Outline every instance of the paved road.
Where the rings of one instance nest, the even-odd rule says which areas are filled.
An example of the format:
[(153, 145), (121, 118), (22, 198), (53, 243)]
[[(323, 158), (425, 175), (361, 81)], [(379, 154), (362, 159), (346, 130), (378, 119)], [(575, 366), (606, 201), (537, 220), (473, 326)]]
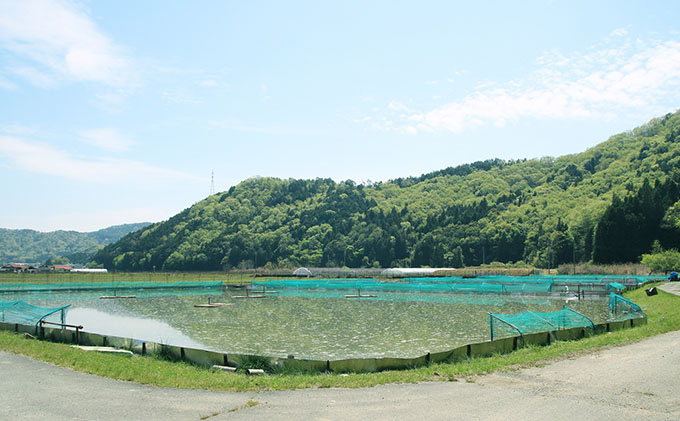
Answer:
[(680, 332), (672, 332), (631, 345), (609, 349), (576, 358), (559, 361), (540, 367), (478, 377), (468, 381), (381, 386), (365, 389), (331, 389), (249, 393), (232, 393), (167, 389), (108, 379), (82, 373), (0, 351), (0, 420), (175, 420), (222, 419), (329, 420), (363, 419), (408, 420), (416, 419), (441, 420), (461, 419), (470, 420), (674, 420), (680, 419)]
[(680, 295), (680, 282), (668, 282), (666, 283), (661, 285), (657, 288), (676, 295)]

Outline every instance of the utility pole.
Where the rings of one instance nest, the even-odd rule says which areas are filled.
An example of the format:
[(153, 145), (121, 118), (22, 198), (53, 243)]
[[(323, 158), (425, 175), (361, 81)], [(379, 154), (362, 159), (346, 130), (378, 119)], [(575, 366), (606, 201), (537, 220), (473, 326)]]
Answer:
[(552, 238), (550, 238), (549, 248), (548, 255), (548, 274), (550, 274), (552, 263), (552, 246), (553, 246), (552, 242)]
[(214, 171), (212, 171), (211, 174), (211, 179), (210, 194), (211, 196), (215, 194), (214, 179)]
[(572, 248), (572, 252), (573, 270), (573, 275), (575, 275), (575, 270), (576, 266), (575, 259), (575, 238), (573, 238)]

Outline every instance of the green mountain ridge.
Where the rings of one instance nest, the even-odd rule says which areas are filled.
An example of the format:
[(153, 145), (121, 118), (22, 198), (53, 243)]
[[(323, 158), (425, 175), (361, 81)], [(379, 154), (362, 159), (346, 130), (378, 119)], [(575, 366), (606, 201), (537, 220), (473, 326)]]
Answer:
[(73, 263), (85, 263), (90, 260), (95, 253), (104, 246), (111, 243), (132, 232), (150, 225), (148, 222), (117, 225), (91, 232), (83, 232), (59, 230), (50, 232), (43, 232), (27, 229), (8, 229), (0, 228), (0, 263), (18, 262), (39, 263), (59, 257), (67, 257)]
[[(358, 185), (350, 180), (337, 183), (329, 179), (304, 180), (265, 178), (248, 179), (224, 192), (210, 196), (169, 219), (128, 235), (98, 252), (93, 261), (114, 270), (218, 270), (237, 267), (285, 266), (416, 267), (459, 267), (494, 262), (522, 262), (540, 267), (554, 267), (561, 263), (592, 260), (596, 249), (606, 243), (611, 231), (596, 228), (611, 206), (613, 197), (624, 198), (636, 195), (640, 189), (651, 189), (658, 196), (663, 189), (665, 208), (652, 213), (638, 212), (631, 206), (629, 212), (643, 218), (655, 235), (645, 235), (635, 250), (650, 250), (652, 240), (663, 240), (663, 246), (676, 247), (675, 225), (666, 223), (663, 235), (657, 229), (676, 200), (674, 186), (678, 179), (680, 159), (680, 113), (676, 112), (654, 120), (633, 130), (613, 136), (606, 141), (581, 153), (554, 158), (549, 157), (508, 161), (496, 159), (452, 167), (417, 177), (400, 178), (370, 185)], [(595, 253), (610, 262), (617, 261), (618, 255)], [(651, 205), (640, 198), (638, 207)]]

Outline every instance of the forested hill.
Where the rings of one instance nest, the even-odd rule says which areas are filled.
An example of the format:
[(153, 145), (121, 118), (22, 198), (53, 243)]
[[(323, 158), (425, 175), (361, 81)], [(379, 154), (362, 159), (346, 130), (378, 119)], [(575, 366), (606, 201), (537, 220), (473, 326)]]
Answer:
[[(574, 260), (609, 262), (637, 260), (658, 238), (665, 247), (677, 247), (680, 212), (676, 183), (680, 159), (680, 112), (675, 112), (611, 139), (582, 153), (560, 157), (512, 161), (492, 160), (453, 167), (418, 177), (403, 178), (371, 185), (357, 185), (351, 181), (336, 183), (329, 179), (306, 180), (259, 178), (246, 180), (228, 191), (211, 196), (167, 220), (131, 234), (99, 251), (94, 260), (112, 270), (219, 270), (224, 268), (262, 266), (403, 266), (459, 267), (494, 262), (526, 262), (543, 268)], [(620, 227), (634, 227), (633, 231), (621, 231)]]
[(22, 230), (4, 229), (0, 228), (0, 263), (20, 262), (31, 263), (41, 263), (47, 260), (62, 257), (67, 258), (70, 263), (85, 263), (90, 260), (95, 253), (105, 245), (114, 242), (129, 233), (150, 225), (150, 223), (136, 223), (113, 226), (92, 232), (81, 232), (60, 230), (46, 233), (27, 229)]

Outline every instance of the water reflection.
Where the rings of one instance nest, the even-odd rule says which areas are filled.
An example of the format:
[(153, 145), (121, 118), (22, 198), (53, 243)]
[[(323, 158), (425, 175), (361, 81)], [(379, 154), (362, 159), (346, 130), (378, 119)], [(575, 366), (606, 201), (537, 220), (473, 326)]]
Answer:
[(82, 325), (86, 327), (86, 331), (109, 336), (127, 337), (160, 343), (195, 348), (205, 348), (205, 346), (164, 322), (152, 319), (119, 315), (90, 308), (71, 308), (66, 318), (66, 324)]

